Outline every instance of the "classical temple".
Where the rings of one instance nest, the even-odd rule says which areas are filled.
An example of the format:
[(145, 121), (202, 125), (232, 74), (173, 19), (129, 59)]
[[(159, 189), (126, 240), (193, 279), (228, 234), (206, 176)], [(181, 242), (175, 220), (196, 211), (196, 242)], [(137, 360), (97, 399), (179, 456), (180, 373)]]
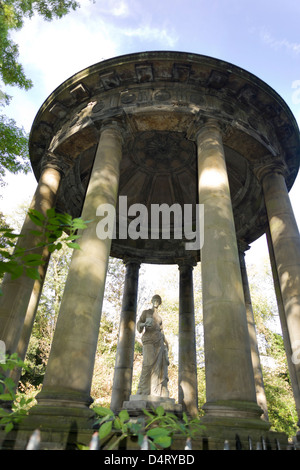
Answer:
[[(285, 446), (285, 437), (271, 432), (268, 417), (244, 255), (254, 241), (266, 233), (284, 342), (297, 411), (300, 419), (300, 361), (295, 360), (300, 339), (300, 247), (298, 230), (288, 194), (297, 176), (300, 158), (300, 134), (295, 118), (282, 98), (259, 78), (235, 65), (210, 57), (189, 53), (161, 51), (131, 54), (100, 62), (79, 72), (60, 85), (42, 105), (33, 123), (30, 136), (30, 155), (32, 167), (38, 183), (31, 207), (45, 213), (50, 207), (90, 221), (79, 240), (81, 250), (74, 250), (43, 384), (35, 406), (16, 435), (17, 448), (24, 446), (26, 433), (40, 427), (45, 448), (66, 448), (71, 431), (82, 441), (90, 438), (93, 421), (90, 392), (109, 256), (121, 258), (127, 266), (111, 405), (117, 411), (130, 399), (139, 268), (142, 263), (174, 264), (179, 266), (179, 387), (178, 404), (192, 416), (198, 411), (193, 292), (193, 267), (200, 261), (202, 276), (206, 387), (203, 423), (206, 429), (205, 438), (209, 448), (221, 448), (225, 439), (234, 439), (237, 433), (246, 441), (248, 435), (265, 436), (271, 444), (279, 439)], [(10, 353), (17, 351), (21, 358), (25, 356), (43, 283), (24, 277), (12, 281), (8, 276), (4, 279), (0, 311), (1, 339)], [(150, 229), (150, 218), (139, 219), (139, 230), (132, 236), (137, 209), (143, 207), (147, 215), (163, 204), (170, 209), (189, 209), (189, 227), (170, 216), (169, 223), (153, 233)], [(99, 228), (105, 215), (103, 208), (114, 208), (114, 236), (99, 236)], [(35, 238), (29, 234), (33, 223), (27, 218), (24, 223), (22, 244), (31, 247)], [(43, 281), (50, 255), (44, 250), (45, 263), (40, 269)]]

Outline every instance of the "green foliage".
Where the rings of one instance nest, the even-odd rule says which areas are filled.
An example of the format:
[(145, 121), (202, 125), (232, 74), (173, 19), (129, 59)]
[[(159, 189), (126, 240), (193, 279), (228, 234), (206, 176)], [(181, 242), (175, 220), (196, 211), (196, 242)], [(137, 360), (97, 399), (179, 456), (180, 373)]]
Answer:
[(171, 444), (173, 437), (179, 435), (187, 439), (189, 438), (192, 439), (201, 432), (204, 428), (204, 426), (200, 424), (199, 418), (189, 418), (184, 411), (182, 420), (178, 418), (174, 413), (166, 412), (162, 406), (158, 406), (152, 414), (148, 410), (143, 410), (144, 414), (148, 417), (148, 420), (145, 429), (150, 429), (146, 432), (148, 437), (152, 438), (155, 427), (153, 429), (153, 425), (158, 426), (158, 428), (164, 430), (164, 438), (168, 435), (169, 441), (165, 438), (164, 440), (165, 444), (170, 443), (167, 447)]
[(144, 418), (132, 419), (126, 410), (121, 410), (119, 414), (115, 415), (109, 408), (99, 407), (92, 408), (99, 417), (96, 422), (99, 426), (99, 439), (103, 442), (107, 438), (108, 446), (107, 450), (116, 449), (120, 442), (127, 437), (137, 436), (140, 447), (147, 441), (150, 449), (153, 450), (169, 448), (175, 435), (191, 439), (201, 432), (205, 428), (200, 424), (199, 419), (189, 419), (184, 412), (182, 421), (174, 413), (166, 412), (162, 406), (159, 406), (151, 412), (143, 409)]
[(289, 381), (281, 376), (283, 374), (272, 371), (264, 371), (264, 381), (265, 389), (268, 405), (268, 409), (269, 419), (272, 425), (272, 429), (278, 432), (284, 432), (291, 438), (296, 435), (297, 429), (296, 424), (298, 420), (293, 394)]
[[(76, 234), (77, 230), (86, 228), (88, 222), (84, 222), (81, 218), (77, 218), (73, 219), (69, 214), (61, 214), (56, 212), (55, 209), (49, 209), (45, 215), (36, 210), (30, 210), (28, 214), (30, 218), (37, 226), (37, 230), (32, 230), (31, 233), (37, 240), (34, 246), (29, 249), (24, 248), (16, 243), (16, 240), (22, 237), (22, 235), (14, 233), (12, 229), (5, 227), (0, 229), (1, 236), (0, 255), (0, 275), (6, 272), (10, 274), (12, 279), (16, 279), (25, 273), (29, 277), (35, 280), (40, 280), (40, 275), (37, 268), (45, 263), (39, 249), (47, 247), (50, 253), (61, 249), (64, 242), (69, 248), (78, 249), (81, 247), (75, 241), (81, 236)], [(68, 236), (62, 240), (62, 235), (64, 231), (68, 231)]]
[(32, 87), (32, 81), (26, 78), (22, 65), (18, 61), (19, 52), (18, 47), (11, 39), (9, 35), (10, 30), (17, 30), (22, 28), (25, 18), (31, 18), (35, 13), (41, 16), (46, 20), (50, 21), (56, 18), (60, 18), (67, 14), (70, 10), (74, 10), (80, 6), (79, 2), (68, 0), (1, 0), (0, 5), (0, 74), (4, 83), (11, 85), (16, 85), (21, 88), (28, 89)]
[[(7, 371), (11, 371), (17, 367), (26, 367), (23, 361), (20, 360), (16, 354), (9, 355), (11, 356), (6, 355), (5, 361), (1, 363), (0, 372), (0, 401), (14, 402), (16, 400), (15, 385), (14, 381), (7, 375)], [(5, 432), (9, 432), (13, 428), (15, 424), (19, 423), (26, 414), (29, 406), (33, 399), (32, 397), (21, 396), (15, 407), (12, 408), (12, 411), (8, 411), (0, 407), (0, 426), (4, 428)]]
[[(16, 86), (22, 89), (29, 90), (33, 85), (32, 81), (26, 77), (22, 64), (19, 61), (19, 49), (17, 44), (13, 42), (10, 36), (11, 31), (21, 29), (24, 23), (24, 18), (32, 18), (35, 14), (39, 15), (45, 20), (50, 21), (57, 18), (61, 18), (71, 11), (80, 7), (80, 3), (73, 0), (0, 0), (0, 78), (4, 85)], [(28, 146), (28, 137), (22, 128), (18, 128), (15, 121), (0, 114), (0, 182), (6, 170), (15, 173), (22, 171), (26, 173), (29, 169)], [(9, 104), (12, 97), (0, 90), (0, 105), (4, 106)]]
[(269, 419), (274, 430), (285, 433), (290, 437), (295, 436), (297, 429), (296, 424), (298, 420), (295, 405), (285, 351), (282, 336), (267, 329), (266, 335), (267, 341), (267, 355), (276, 361), (272, 369), (264, 369), (264, 375), (265, 391), (267, 399)]
[(39, 303), (25, 360), (26, 366), (26, 370), (22, 371), (21, 381), (18, 388), (24, 393), (28, 394), (32, 393), (36, 394), (39, 390), (41, 386), (45, 372), (47, 362), (49, 355), (57, 318), (67, 276), (73, 250), (63, 243), (61, 250), (56, 250), (52, 253), (47, 270)]
[(98, 417), (94, 425), (99, 425), (99, 436), (100, 442), (107, 438), (112, 434), (115, 435), (115, 439), (109, 444), (107, 450), (111, 450), (117, 448), (117, 447), (121, 441), (129, 436), (138, 436), (139, 440), (143, 439), (142, 432), (143, 427), (143, 423), (139, 420), (135, 422), (130, 420), (130, 417), (127, 410), (121, 410), (119, 414), (115, 415), (111, 409), (103, 407), (98, 406), (93, 408), (93, 410)]
[[(73, 249), (80, 249), (80, 247), (74, 240), (78, 239), (77, 231), (86, 228), (88, 222), (84, 222), (81, 218), (77, 218), (73, 219), (70, 215), (56, 213), (55, 209), (51, 209), (47, 211), (46, 216), (36, 210), (32, 210), (28, 212), (30, 218), (37, 226), (38, 230), (33, 230), (32, 235), (42, 240), (29, 250), (22, 248), (15, 243), (22, 236), (13, 232), (13, 231), (5, 222), (1, 216), (0, 241), (0, 274), (9, 273), (14, 280), (24, 273), (32, 279), (39, 279), (39, 274), (37, 269), (44, 261), (41, 255), (33, 252), (35, 248), (47, 246), (50, 252), (58, 251), (63, 249), (64, 245)], [(22, 394), (17, 397), (15, 392), (16, 386), (11, 377), (7, 376), (7, 371), (11, 371), (17, 367), (22, 367), (25, 373), (30, 371), (25, 363), (18, 358), (15, 353), (10, 356), (6, 356), (6, 360), (1, 364), (0, 371), (0, 400), (5, 401), (13, 402), (13, 407), (11, 412), (0, 407), (0, 423), (4, 428), (6, 432), (10, 431), (16, 423), (20, 422), (34, 398), (26, 395)], [(39, 376), (42, 380), (44, 363), (36, 358), (40, 355), (36, 354), (35, 360), (32, 366), (35, 372), (39, 369)], [(62, 240), (62, 235), (65, 230), (69, 234)]]
[(5, 169), (15, 174), (21, 172), (28, 173), (30, 170), (28, 147), (28, 137), (24, 130), (17, 127), (16, 123), (13, 119), (9, 119), (3, 115), (0, 115), (0, 176), (5, 176)]

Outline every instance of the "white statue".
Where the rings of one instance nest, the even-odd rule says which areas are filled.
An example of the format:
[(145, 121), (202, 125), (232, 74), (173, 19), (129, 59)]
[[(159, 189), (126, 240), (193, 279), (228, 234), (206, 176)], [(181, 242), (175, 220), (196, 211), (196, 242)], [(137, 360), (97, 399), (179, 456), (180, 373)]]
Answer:
[(142, 338), (143, 348), (143, 365), (138, 388), (137, 395), (148, 395), (165, 397), (169, 397), (168, 386), (167, 388), (168, 378), (168, 344), (164, 335), (162, 323), (162, 319), (158, 312), (159, 307), (162, 302), (160, 295), (155, 295), (152, 299), (153, 308), (148, 310), (143, 311), (137, 324), (137, 330), (141, 333), (143, 332)]

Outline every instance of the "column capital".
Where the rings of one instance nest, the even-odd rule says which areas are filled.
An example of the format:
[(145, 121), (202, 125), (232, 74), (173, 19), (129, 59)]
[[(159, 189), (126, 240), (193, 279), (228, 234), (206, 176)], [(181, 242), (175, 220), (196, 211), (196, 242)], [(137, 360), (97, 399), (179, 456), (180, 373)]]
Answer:
[(197, 262), (195, 258), (191, 257), (192, 258), (183, 259), (178, 261), (178, 267), (179, 271), (180, 271), (186, 268), (190, 268), (193, 269), (197, 264)]
[(124, 123), (124, 119), (121, 115), (120, 117), (115, 117), (109, 118), (107, 119), (102, 121), (102, 124), (100, 128), (100, 134), (105, 131), (108, 130), (113, 130), (118, 132), (122, 142), (123, 144), (124, 139), (124, 135), (126, 131), (126, 127)]
[(288, 169), (282, 157), (278, 155), (276, 156), (268, 154), (262, 159), (258, 162), (251, 165), (251, 169), (260, 183), (262, 183), (265, 177), (269, 175), (274, 173), (279, 174), (285, 177), (288, 173)]
[(244, 253), (250, 249), (250, 246), (243, 240), (237, 240), (238, 249), (239, 253), (243, 254), (244, 255), (246, 254)]
[(123, 262), (125, 266), (126, 267), (133, 264), (138, 266), (139, 268), (141, 264), (141, 261), (140, 260), (136, 258), (131, 258), (127, 257), (123, 259)]
[(223, 134), (227, 132), (228, 126), (227, 124), (215, 118), (211, 117), (206, 117), (202, 116), (192, 121), (187, 131), (187, 138), (193, 141), (197, 141), (198, 136), (203, 132), (209, 129), (213, 129), (217, 130)]
[(64, 155), (60, 155), (56, 153), (50, 152), (52, 151), (47, 151), (42, 158), (40, 164), (41, 171), (42, 173), (45, 169), (52, 168), (58, 171), (63, 176), (64, 176), (68, 173), (70, 169), (74, 164), (74, 160), (71, 158)]

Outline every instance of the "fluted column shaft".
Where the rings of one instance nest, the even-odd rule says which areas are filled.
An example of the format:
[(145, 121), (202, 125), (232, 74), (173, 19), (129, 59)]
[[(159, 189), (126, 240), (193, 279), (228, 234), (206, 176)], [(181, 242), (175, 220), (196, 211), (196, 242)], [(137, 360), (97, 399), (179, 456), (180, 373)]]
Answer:
[[(275, 170), (268, 172), (262, 176), (262, 183), (270, 230), (269, 245), (273, 249), (274, 255), (273, 269), (276, 268), (280, 287), (283, 308), (285, 313), (285, 319), (282, 323), (283, 328), (288, 330), (290, 351), (287, 349), (287, 354), (292, 354), (288, 361), (292, 361), (294, 366), (292, 372), (295, 377), (293, 384), (299, 388), (294, 395), (299, 398), (300, 370), (300, 240), (298, 227), (294, 215), (283, 174)], [(298, 416), (300, 417), (299, 403), (297, 399)]]
[(140, 264), (134, 260), (126, 262), (126, 271), (123, 297), (117, 350), (113, 385), (111, 401), (111, 409), (117, 411), (121, 409), (123, 402), (129, 400), (131, 391), (134, 353), (137, 301), (138, 289), (139, 270)]
[(179, 266), (179, 356), (178, 385), (178, 395), (179, 403), (183, 405), (183, 410), (192, 416), (197, 416), (198, 412), (198, 398), (197, 375), (196, 343), (195, 336), (194, 294), (193, 291), (193, 266), (190, 264), (183, 264)]
[(197, 132), (199, 192), (199, 203), (204, 205), (204, 242), (201, 252), (202, 282), (203, 288), (203, 307), (204, 337), (206, 372), (206, 395), (207, 401), (204, 407), (207, 414), (220, 415), (224, 412), (228, 416), (228, 409), (232, 410), (233, 415), (242, 416), (242, 409), (252, 410), (254, 415), (260, 415), (262, 411), (256, 404), (256, 397), (244, 298), (232, 205), (221, 132), (216, 122), (209, 122)]
[[(37, 230), (37, 226), (33, 222), (27, 214), (21, 232), (21, 237), (18, 239), (17, 248), (23, 248), (33, 253), (42, 255), (44, 263), (40, 268), (41, 280), (36, 281), (27, 276), (25, 273), (16, 279), (11, 279), (10, 274), (5, 275), (2, 285), (3, 294), (0, 298), (0, 339), (5, 342), (7, 353), (11, 353), (16, 352), (19, 345), (19, 352), (23, 354), (26, 349), (31, 331), (32, 321), (36, 310), (49, 260), (49, 252), (47, 247), (34, 248), (41, 241), (38, 237), (31, 234), (31, 230)], [(60, 170), (56, 165), (47, 164), (47, 159), (44, 167), (31, 203), (30, 208), (38, 211), (46, 216), (47, 210), (53, 208), (55, 205), (62, 174)], [(29, 327), (23, 346), (19, 344), (25, 320), (26, 316)]]
[(255, 384), (256, 392), (256, 396), (258, 405), (263, 409), (264, 413), (263, 417), (268, 422), (268, 415), (267, 402), (265, 392), (264, 383), (260, 359), (256, 330), (253, 310), (249, 285), (244, 251), (240, 250), (239, 252), (240, 258), (240, 262), (241, 272), (244, 294), (247, 317), (249, 336), (250, 340), (251, 354)]
[(104, 203), (116, 208), (119, 178), (119, 167), (122, 154), (122, 135), (119, 127), (115, 124), (108, 125), (102, 129), (82, 212), (82, 218), (91, 222), (82, 232), (79, 240), (80, 250), (75, 250), (73, 254), (63, 296), (45, 376), (42, 390), (38, 397), (38, 404), (59, 406), (63, 403), (77, 403), (76, 406), (87, 405), (91, 403), (90, 393), (102, 308), (106, 276), (111, 244), (111, 236), (104, 239), (98, 237), (96, 229), (99, 220), (96, 216), (97, 208)]

